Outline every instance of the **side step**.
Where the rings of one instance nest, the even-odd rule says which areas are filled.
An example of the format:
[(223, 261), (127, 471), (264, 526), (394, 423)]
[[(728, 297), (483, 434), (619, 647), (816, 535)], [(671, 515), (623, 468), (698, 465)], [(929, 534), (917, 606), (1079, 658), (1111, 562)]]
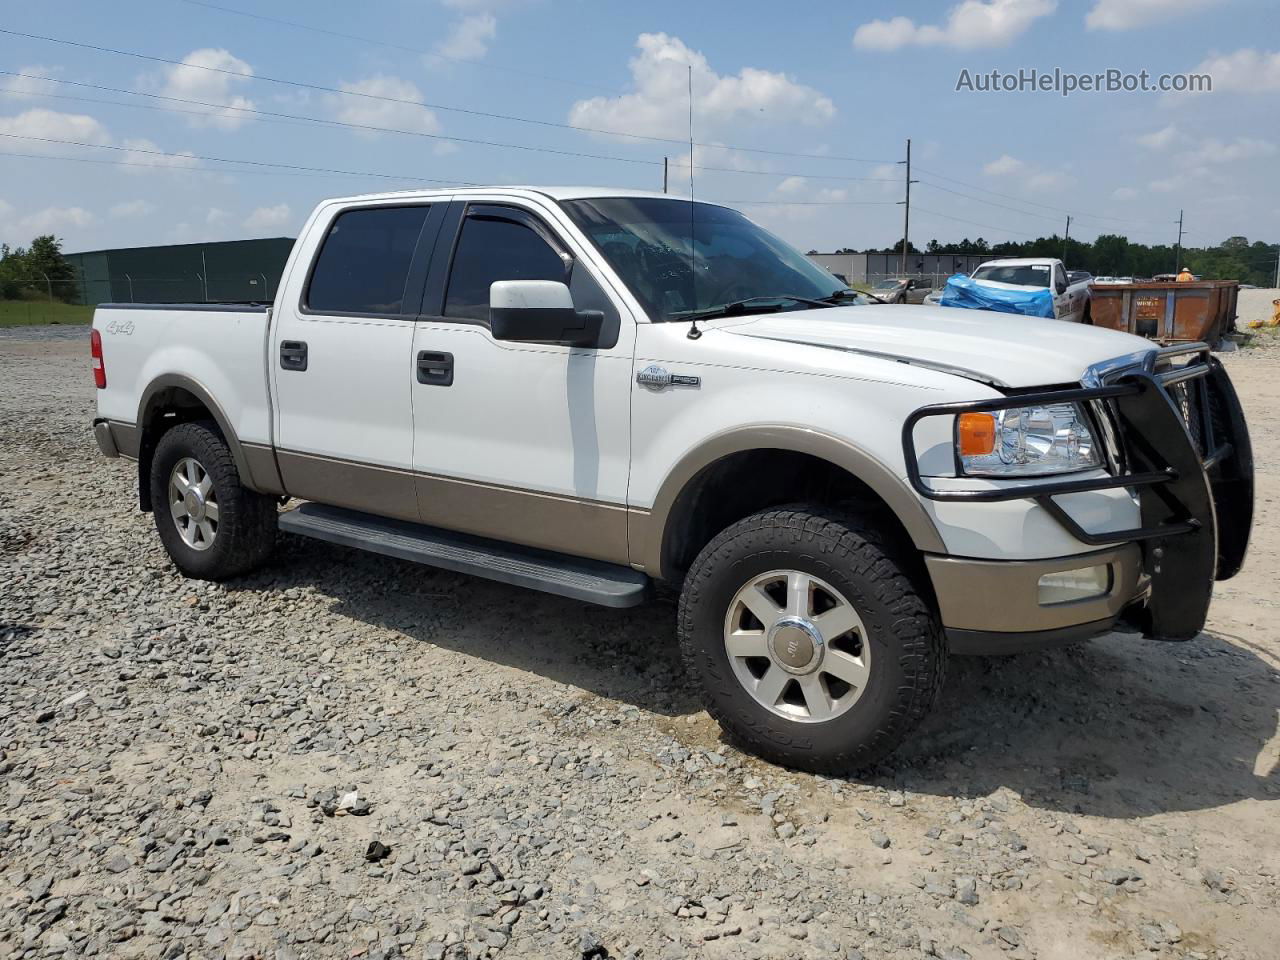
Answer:
[(638, 605), (648, 597), (649, 577), (628, 567), (519, 546), (322, 504), (306, 503), (279, 516), (279, 530), (299, 535), (601, 605), (619, 608)]

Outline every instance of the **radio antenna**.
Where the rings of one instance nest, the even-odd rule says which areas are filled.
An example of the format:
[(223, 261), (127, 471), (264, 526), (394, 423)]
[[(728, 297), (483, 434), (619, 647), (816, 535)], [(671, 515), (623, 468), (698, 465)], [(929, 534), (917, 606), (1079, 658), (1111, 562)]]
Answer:
[(697, 307), (695, 214), (694, 191), (694, 148), (693, 115), (692, 70), (691, 63), (687, 66), (688, 76), (688, 127), (690, 152), (689, 159), (689, 180), (690, 196), (689, 200), (690, 216), (690, 245), (689, 258), (691, 293), (692, 299), (691, 304), (694, 315), (691, 321), (691, 326), (687, 334), (688, 339), (697, 340), (702, 334), (697, 325), (696, 313)]

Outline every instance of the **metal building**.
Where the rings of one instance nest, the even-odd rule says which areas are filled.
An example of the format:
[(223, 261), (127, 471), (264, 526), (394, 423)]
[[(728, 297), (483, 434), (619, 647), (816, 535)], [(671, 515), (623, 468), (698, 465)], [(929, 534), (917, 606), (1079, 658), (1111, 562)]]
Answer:
[(809, 258), (833, 274), (841, 276), (848, 284), (869, 284), (885, 278), (907, 276), (933, 279), (936, 285), (957, 272), (970, 273), (983, 262), (996, 258), (995, 255), (911, 254), (907, 256), (907, 271), (902, 273), (901, 254), (811, 254)]
[(255, 301), (272, 300), (294, 242), (293, 238), (276, 238), (113, 249), (67, 254), (68, 261), (78, 270), (77, 302), (93, 306), (103, 302), (146, 302), (157, 303)]

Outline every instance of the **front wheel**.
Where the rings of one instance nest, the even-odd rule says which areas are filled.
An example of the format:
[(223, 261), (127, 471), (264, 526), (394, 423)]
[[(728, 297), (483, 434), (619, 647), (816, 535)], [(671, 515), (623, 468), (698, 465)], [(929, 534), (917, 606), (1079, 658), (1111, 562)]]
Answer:
[(801, 506), (758, 513), (727, 528), (705, 547), (689, 570), (680, 602), (679, 635), (685, 666), (702, 690), (708, 710), (732, 739), (770, 761), (817, 772), (844, 773), (868, 766), (892, 751), (914, 730), (936, 701), (945, 671), (945, 643), (935, 615), (875, 528), (860, 518), (819, 507)]
[(243, 487), (229, 447), (211, 423), (193, 422), (177, 425), (161, 436), (152, 461), (150, 478), (155, 525), (166, 550), (183, 575), (200, 579), (220, 580), (246, 573), (265, 560), (274, 546), (277, 513), (274, 499)]

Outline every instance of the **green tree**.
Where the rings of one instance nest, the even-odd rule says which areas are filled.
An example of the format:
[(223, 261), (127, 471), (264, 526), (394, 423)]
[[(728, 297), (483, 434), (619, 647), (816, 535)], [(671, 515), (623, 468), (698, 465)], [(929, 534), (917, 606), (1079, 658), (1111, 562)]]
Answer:
[(0, 296), (6, 299), (47, 297), (51, 291), (56, 299), (69, 300), (74, 298), (75, 269), (62, 253), (62, 241), (52, 235), (36, 236), (28, 248), (19, 247), (11, 249), (6, 245), (0, 246)]

